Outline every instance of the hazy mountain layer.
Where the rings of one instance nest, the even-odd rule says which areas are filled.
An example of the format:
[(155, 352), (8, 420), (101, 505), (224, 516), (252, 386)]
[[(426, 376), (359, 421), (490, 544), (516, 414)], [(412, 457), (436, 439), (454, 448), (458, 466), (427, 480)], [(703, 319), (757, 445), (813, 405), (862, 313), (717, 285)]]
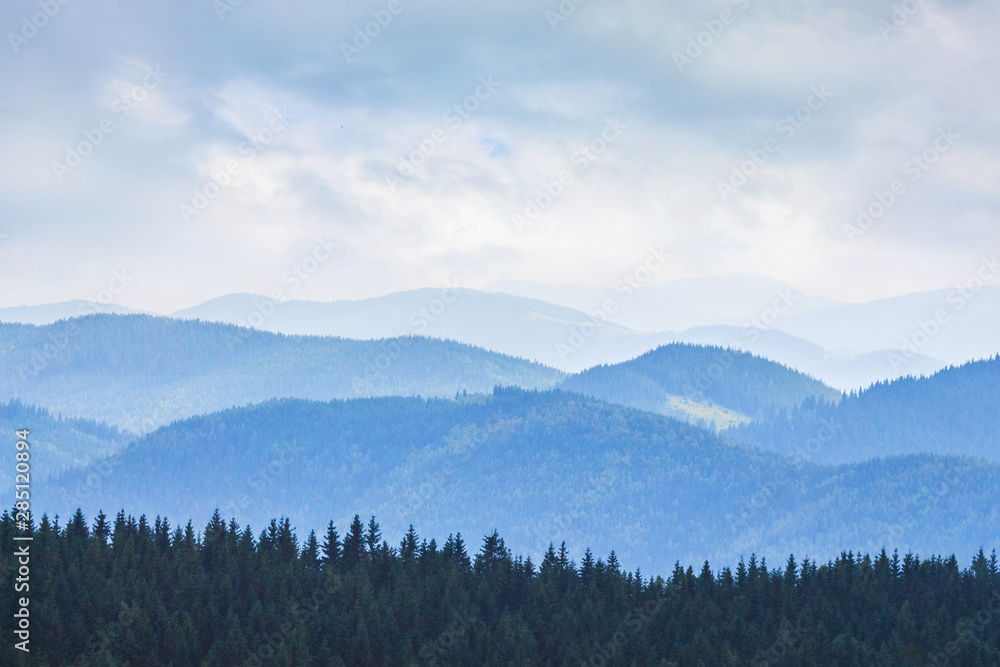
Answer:
[(335, 336), (368, 339), (408, 335), (422, 335), (457, 341), (538, 362), (569, 372), (575, 372), (596, 364), (629, 359), (671, 339), (667, 333), (644, 334), (594, 318), (583, 312), (533, 299), (460, 288), (420, 289), (363, 300), (330, 302), (290, 301), (277, 303), (265, 298), (247, 294), (228, 295), (173, 314), (173, 317), (239, 324), (286, 334)]
[(0, 323), (0, 400), (15, 398), (67, 415), (96, 419), (141, 433), (183, 417), (279, 397), (324, 399), (388, 395), (454, 396), (457, 391), (488, 391), (498, 384), (535, 388), (550, 387), (564, 376), (558, 370), (454, 342), (415, 337), (371, 341), (280, 335), (234, 326), (139, 315), (92, 315), (41, 327)]
[(927, 453), (977, 456), (1000, 462), (1000, 355), (991, 359), (948, 368), (928, 378), (905, 378), (877, 384), (862, 392), (849, 394), (837, 405), (808, 402), (788, 415), (759, 424), (751, 424), (726, 433), (727, 437), (792, 456), (799, 456), (811, 461), (837, 463), (904, 454)]
[(698, 327), (680, 333), (676, 337), (683, 342), (718, 346), (744, 350), (772, 360), (810, 375), (841, 391), (859, 390), (881, 381), (911, 375), (930, 375), (947, 366), (944, 362), (919, 353), (901, 363), (892, 364), (894, 351), (886, 350), (864, 353), (832, 353), (809, 341), (775, 329), (740, 328), (720, 325), (711, 327)]
[[(560, 392), (535, 393), (507, 390), (458, 400), (385, 398), (320, 403), (286, 399), (189, 419), (144, 436), (108, 462), (108, 469), (72, 472), (38, 490), (37, 507), (51, 512), (69, 512), (65, 498), (74, 498), (90, 517), (100, 508), (126, 508), (129, 512), (189, 517), (202, 526), (215, 508), (258, 529), (275, 514), (288, 514), (299, 531), (322, 528), (330, 518), (343, 527), (355, 512), (378, 515), (386, 534), (400, 534), (412, 522), (426, 533), (484, 535), (498, 528), (514, 550), (538, 557), (550, 540), (565, 541), (576, 554), (589, 545), (597, 554), (617, 549), (623, 563), (649, 571), (665, 571), (675, 560), (729, 562), (753, 551), (777, 560), (792, 552), (823, 559), (837, 555), (846, 546), (873, 552), (884, 544), (917, 551), (972, 553), (980, 546), (997, 545), (1000, 475), (997, 466), (967, 459), (917, 456), (833, 468), (793, 462), (768, 452), (732, 446), (708, 432), (663, 417)], [(85, 481), (96, 472), (104, 483), (96, 492)]]
[[(134, 435), (90, 420), (57, 418), (44, 409), (25, 405), (17, 400), (0, 404), (0, 431), (8, 438), (13, 438), (15, 431), (28, 430), (30, 478), (33, 482), (47, 482), (53, 475), (100, 461), (121, 449)], [(11, 465), (0, 469), (0, 492), (13, 492), (15, 468)]]
[[(840, 399), (840, 393), (816, 380), (772, 361), (744, 352), (700, 345), (670, 344), (644, 354), (633, 360), (610, 366), (599, 366), (569, 377), (558, 386), (563, 389), (580, 393), (613, 403), (648, 410), (698, 423), (716, 421), (716, 425), (727, 426), (734, 422), (773, 417), (778, 411), (794, 408), (810, 397), (832, 402)], [(710, 408), (717, 407), (736, 414), (700, 415), (698, 405)]]

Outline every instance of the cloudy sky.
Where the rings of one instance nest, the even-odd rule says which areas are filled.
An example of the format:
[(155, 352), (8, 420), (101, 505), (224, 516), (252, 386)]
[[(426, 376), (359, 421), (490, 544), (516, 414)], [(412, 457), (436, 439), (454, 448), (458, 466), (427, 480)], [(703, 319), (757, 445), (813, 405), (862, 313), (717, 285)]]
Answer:
[[(674, 2), (631, 0), (534, 1), (370, 0), (354, 3), (205, 0), (168, 3), (145, 0), (9, 0), (0, 12), (4, 35), (0, 65), (0, 307), (93, 298), (124, 270), (128, 284), (115, 297), (120, 304), (167, 313), (225, 293), (282, 291), (286, 297), (324, 300), (365, 297), (452, 281), (470, 288), (507, 278), (605, 287), (644, 261), (651, 244), (671, 252), (671, 263), (656, 279), (752, 272), (776, 277), (807, 293), (858, 301), (965, 282), (985, 255), (1000, 253), (1000, 5), (994, 1), (943, 2), (838, 0)], [(310, 277), (293, 290), (287, 276), (295, 267)]]

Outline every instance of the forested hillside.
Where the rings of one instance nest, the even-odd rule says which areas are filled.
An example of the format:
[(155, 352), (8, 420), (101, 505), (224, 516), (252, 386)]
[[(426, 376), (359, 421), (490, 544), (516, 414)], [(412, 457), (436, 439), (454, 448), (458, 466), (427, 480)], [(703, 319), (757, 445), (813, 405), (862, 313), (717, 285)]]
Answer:
[[(61, 418), (55, 417), (43, 409), (25, 405), (15, 400), (0, 404), (0, 432), (11, 435), (17, 430), (29, 428), (34, 457), (32, 461), (31, 476), (36, 481), (44, 481), (71, 468), (82, 467), (111, 455), (123, 447), (135, 435), (90, 420)], [(13, 492), (13, 466), (0, 467), (0, 492)]]
[(459, 391), (488, 391), (498, 384), (538, 388), (550, 387), (564, 376), (558, 370), (454, 342), (415, 337), (369, 341), (274, 334), (228, 325), (137, 315), (93, 315), (42, 326), (0, 324), (0, 401), (14, 398), (67, 415), (95, 419), (141, 433), (184, 417), (281, 397), (322, 399), (391, 395), (452, 396)]
[(732, 446), (709, 432), (651, 413), (611, 405), (573, 394), (509, 389), (455, 399), (376, 398), (322, 403), (288, 399), (196, 417), (170, 425), (138, 440), (104, 464), (75, 471), (33, 490), (37, 510), (66, 516), (80, 505), (88, 514), (121, 506), (135, 513), (193, 517), (200, 524), (218, 507), (224, 515), (258, 527), (270, 517), (285, 513), (299, 529), (318, 528), (331, 517), (341, 524), (355, 511), (381, 516), (387, 531), (402, 532), (411, 521), (433, 532), (483, 533), (498, 527), (517, 551), (538, 555), (550, 539), (565, 540), (572, 549), (617, 550), (624, 564), (662, 571), (677, 559), (694, 562), (706, 559), (731, 561), (752, 551), (774, 558), (793, 551), (816, 557), (833, 556), (845, 547), (873, 551), (890, 544), (923, 553), (953, 550), (964, 554), (997, 542), (1000, 477), (997, 467), (972, 460), (924, 455), (836, 468), (794, 462), (764, 451)]
[[(745, 352), (718, 347), (677, 343), (663, 346), (624, 363), (598, 366), (571, 376), (559, 384), (560, 388), (618, 404), (661, 413), (705, 426), (727, 426), (731, 423), (771, 417), (780, 410), (788, 410), (811, 398), (832, 402), (839, 400), (839, 392), (810, 377), (764, 358)], [(713, 406), (720, 414), (711, 415)]]
[[(727, 437), (781, 453), (801, 456), (811, 461), (835, 463), (864, 460), (875, 457), (917, 453), (928, 453), (976, 456), (1000, 462), (1000, 354), (994, 358), (945, 369), (928, 378), (905, 378), (876, 384), (863, 392), (851, 392), (837, 406), (811, 400), (775, 419), (726, 431)], [(805, 447), (805, 443), (816, 433), (824, 434), (822, 440)]]
[[(604, 556), (552, 547), (537, 561), (515, 555), (498, 532), (426, 540), (411, 527), (393, 547), (400, 534), (384, 533), (374, 516), (366, 525), (359, 518), (301, 538), (285, 520), (273, 520), (259, 534), (216, 516), (197, 532), (190, 522), (183, 530), (160, 518), (99, 515), (91, 524), (79, 513), (61, 525), (44, 518), (32, 535), (31, 657), (3, 642), (0, 663), (41, 667), (84, 664), (205, 666), (308, 665), (658, 665), (662, 667), (920, 665), (994, 666), (1000, 662), (1000, 579), (996, 555), (979, 552), (963, 570), (955, 558), (844, 553), (829, 562), (791, 556), (770, 564), (754, 557), (734, 563), (675, 564), (671, 572), (625, 572), (613, 551)], [(6, 511), (0, 518), (0, 563), (12, 563), (15, 525)], [(0, 606), (14, 609), (14, 568), (0, 568)]]

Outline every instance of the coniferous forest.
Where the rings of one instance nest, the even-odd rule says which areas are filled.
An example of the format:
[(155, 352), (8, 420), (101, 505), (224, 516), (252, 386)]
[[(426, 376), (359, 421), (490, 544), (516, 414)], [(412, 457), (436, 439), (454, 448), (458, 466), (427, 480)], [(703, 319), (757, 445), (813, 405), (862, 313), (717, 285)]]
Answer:
[[(953, 557), (844, 553), (826, 564), (789, 556), (786, 563), (771, 564), (752, 556), (734, 568), (677, 564), (667, 577), (623, 570), (615, 555), (573, 554), (551, 545), (538, 564), (510, 552), (497, 532), (468, 541), (457, 533), (440, 542), (411, 530), (391, 545), (374, 516), (366, 523), (358, 516), (342, 530), (331, 522), (323, 535), (297, 536), (287, 519), (275, 519), (259, 534), (215, 514), (203, 530), (171, 525), (166, 519), (99, 514), (91, 524), (79, 511), (63, 525), (44, 516), (31, 532), (32, 650), (29, 657), (4, 643), (3, 665), (641, 665), (677, 666), (766, 665), (956, 665), (986, 667), (1000, 664), (1000, 574), (996, 555), (980, 553), (965, 567)], [(16, 526), (10, 512), (0, 516), (0, 548), (6, 565)], [(13, 605), (15, 572), (9, 567), (0, 572), (0, 589), (6, 609)]]

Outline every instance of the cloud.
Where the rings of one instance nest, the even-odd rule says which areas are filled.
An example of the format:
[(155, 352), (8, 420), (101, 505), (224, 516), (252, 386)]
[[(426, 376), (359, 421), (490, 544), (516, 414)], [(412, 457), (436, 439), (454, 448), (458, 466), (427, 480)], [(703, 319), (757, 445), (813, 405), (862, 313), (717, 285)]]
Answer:
[[(2, 306), (80, 298), (123, 265), (138, 275), (122, 303), (167, 312), (231, 291), (265, 291), (317, 236), (331, 236), (341, 244), (340, 254), (302, 290), (302, 298), (357, 298), (456, 278), (470, 287), (505, 278), (591, 284), (614, 279), (650, 242), (666, 246), (677, 259), (668, 278), (748, 272), (773, 275), (806, 291), (843, 299), (867, 299), (955, 283), (976, 265), (983, 250), (1000, 248), (997, 117), (1000, 8), (984, 0), (952, 3), (777, 2), (658, 3), (644, 0), (588, 0), (569, 13), (558, 4), (400, 0), (388, 21), (389, 1), (339, 8), (315, 1), (288, 6), (247, 0), (219, 16), (210, 2), (164, 7), (116, 1), (68, 4), (18, 50), (4, 52), (0, 85), (0, 177)], [(863, 236), (851, 242), (843, 230), (947, 126), (962, 135)], [(107, 117), (115, 129), (60, 181), (53, 169)], [(574, 178), (520, 234), (513, 220), (565, 170)], [(781, 145), (724, 201), (718, 188), (771, 137)], [(574, 159), (618, 116), (628, 128), (583, 170)], [(179, 211), (233, 162), (239, 167), (199, 213), (187, 223)], [(123, 118), (114, 109), (158, 66), (167, 75)], [(16, 33), (35, 5), (19, 1), (6, 12), (3, 31)], [(818, 85), (834, 94), (804, 122), (794, 118)], [(264, 141), (275, 112), (291, 116), (286, 128)], [(487, 93), (482, 78), (501, 82)]]

